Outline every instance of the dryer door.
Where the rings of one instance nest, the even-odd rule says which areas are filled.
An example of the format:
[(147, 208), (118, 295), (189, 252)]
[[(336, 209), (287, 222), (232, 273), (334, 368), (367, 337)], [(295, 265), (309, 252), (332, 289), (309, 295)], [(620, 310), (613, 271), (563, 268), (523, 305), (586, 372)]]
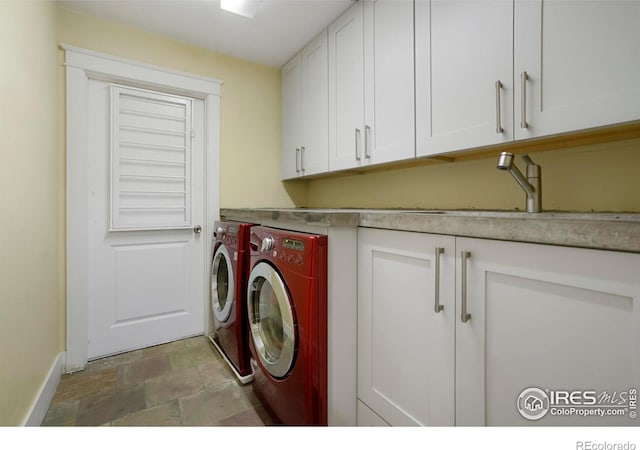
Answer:
[(234, 285), (232, 262), (229, 253), (224, 245), (220, 245), (214, 255), (211, 271), (210, 282), (210, 289), (211, 305), (215, 318), (219, 323), (223, 323), (227, 321), (229, 317), (234, 299)]
[(281, 378), (285, 376), (293, 366), (295, 353), (296, 343), (294, 311), (285, 285), (279, 273), (269, 264), (265, 262), (260, 262), (252, 269), (248, 283), (248, 311), (252, 341), (263, 367), (274, 377)]

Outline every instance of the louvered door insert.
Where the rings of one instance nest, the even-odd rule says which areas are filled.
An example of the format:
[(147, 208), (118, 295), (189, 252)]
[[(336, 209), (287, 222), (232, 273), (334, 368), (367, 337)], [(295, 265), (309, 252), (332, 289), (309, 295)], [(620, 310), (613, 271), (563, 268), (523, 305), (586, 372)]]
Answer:
[(191, 228), (191, 173), (192, 115), (193, 99), (115, 85), (111, 86), (111, 231)]

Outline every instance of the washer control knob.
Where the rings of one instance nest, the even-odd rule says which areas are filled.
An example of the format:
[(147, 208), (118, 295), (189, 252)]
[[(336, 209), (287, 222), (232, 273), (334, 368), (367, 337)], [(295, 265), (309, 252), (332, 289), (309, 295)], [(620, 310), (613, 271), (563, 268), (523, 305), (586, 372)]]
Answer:
[(272, 250), (275, 242), (273, 237), (264, 237), (262, 241), (261, 250), (262, 252), (266, 252)]
[(225, 231), (223, 227), (222, 226), (218, 226), (216, 230), (216, 236), (221, 237), (224, 235)]

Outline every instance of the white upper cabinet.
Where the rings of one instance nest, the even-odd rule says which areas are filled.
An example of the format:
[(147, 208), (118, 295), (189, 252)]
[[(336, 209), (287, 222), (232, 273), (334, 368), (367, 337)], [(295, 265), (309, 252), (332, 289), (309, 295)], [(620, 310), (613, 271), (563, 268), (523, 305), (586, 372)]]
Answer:
[(327, 31), (324, 30), (284, 67), (281, 72), (282, 98), (283, 147), (282, 152), (282, 178), (286, 179), (326, 172), (328, 168), (328, 78)]
[(336, 170), (354, 167), (360, 164), (364, 155), (362, 151), (364, 119), (364, 25), (363, 2), (358, 2), (329, 27), (329, 146), (329, 170)]
[[(515, 0), (515, 74), (516, 108), (515, 138), (519, 139), (559, 133), (640, 119), (640, 1), (570, 1)], [(521, 79), (525, 72), (529, 80)]]
[(365, 23), (365, 135), (364, 163), (374, 164), (411, 158), (415, 156), (414, 72), (414, 57), (413, 0), (378, 0), (364, 3)]
[(416, 114), (417, 156), (425, 156), (467, 149), (516, 140), (568, 132), (625, 122), (640, 120), (640, 53), (637, 48), (640, 37), (640, 2), (620, 0), (579, 1), (507, 0), (417, 0), (415, 9), (416, 21)]
[(521, 140), (640, 120), (640, 0), (553, 1), (531, 0), (359, 0), (282, 69), (283, 150), (282, 179), (454, 152)]
[(329, 27), (329, 170), (339, 170), (415, 157), (413, 34), (413, 1), (401, 0), (378, 0), (369, 2), (358, 2)]
[(302, 81), (302, 104), (303, 138), (301, 143), (300, 168), (302, 175), (311, 175), (328, 171), (328, 65), (327, 42), (327, 31), (325, 30), (302, 51), (303, 76)]
[(505, 142), (513, 139), (512, 123), (513, 95), (513, 1), (461, 0), (417, 0), (415, 5), (416, 97), (416, 114), (417, 156), (423, 156)]
[(300, 149), (302, 122), (302, 74), (301, 55), (299, 54), (282, 68), (281, 73), (282, 145), (281, 168), (281, 173), (282, 179), (290, 179), (300, 175)]

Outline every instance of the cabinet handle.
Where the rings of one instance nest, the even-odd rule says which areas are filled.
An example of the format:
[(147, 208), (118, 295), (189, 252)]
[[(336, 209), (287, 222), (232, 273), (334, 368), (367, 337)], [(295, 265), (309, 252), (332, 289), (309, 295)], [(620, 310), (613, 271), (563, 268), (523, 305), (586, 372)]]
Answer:
[(360, 129), (356, 128), (355, 131), (355, 157), (356, 161), (360, 161), (361, 160), (360, 156), (359, 147), (360, 133), (361, 133)]
[(300, 171), (300, 148), (296, 148), (296, 172), (299, 173)]
[(496, 134), (502, 134), (504, 130), (501, 125), (501, 90), (503, 85), (499, 79), (495, 84), (496, 94)]
[(469, 321), (471, 317), (467, 310), (467, 259), (471, 256), (471, 252), (465, 251), (461, 251), (461, 258), (462, 259), (461, 266), (461, 320), (463, 324)]
[(370, 159), (369, 148), (370, 135), (371, 127), (367, 125), (365, 125), (365, 134), (364, 153), (365, 159)]
[(524, 70), (521, 74), (521, 121), (520, 128), (524, 129), (528, 128), (528, 124), (526, 118), (526, 92), (527, 82), (529, 78), (527, 72)]
[(300, 149), (300, 167), (302, 172), (306, 171), (305, 170), (304, 158), (305, 152), (305, 148), (303, 145)]
[(436, 247), (435, 250), (435, 303), (434, 307), (435, 313), (440, 313), (444, 308), (444, 306), (440, 304), (440, 297), (439, 299), (440, 291), (440, 262), (441, 256), (444, 252), (444, 248)]

